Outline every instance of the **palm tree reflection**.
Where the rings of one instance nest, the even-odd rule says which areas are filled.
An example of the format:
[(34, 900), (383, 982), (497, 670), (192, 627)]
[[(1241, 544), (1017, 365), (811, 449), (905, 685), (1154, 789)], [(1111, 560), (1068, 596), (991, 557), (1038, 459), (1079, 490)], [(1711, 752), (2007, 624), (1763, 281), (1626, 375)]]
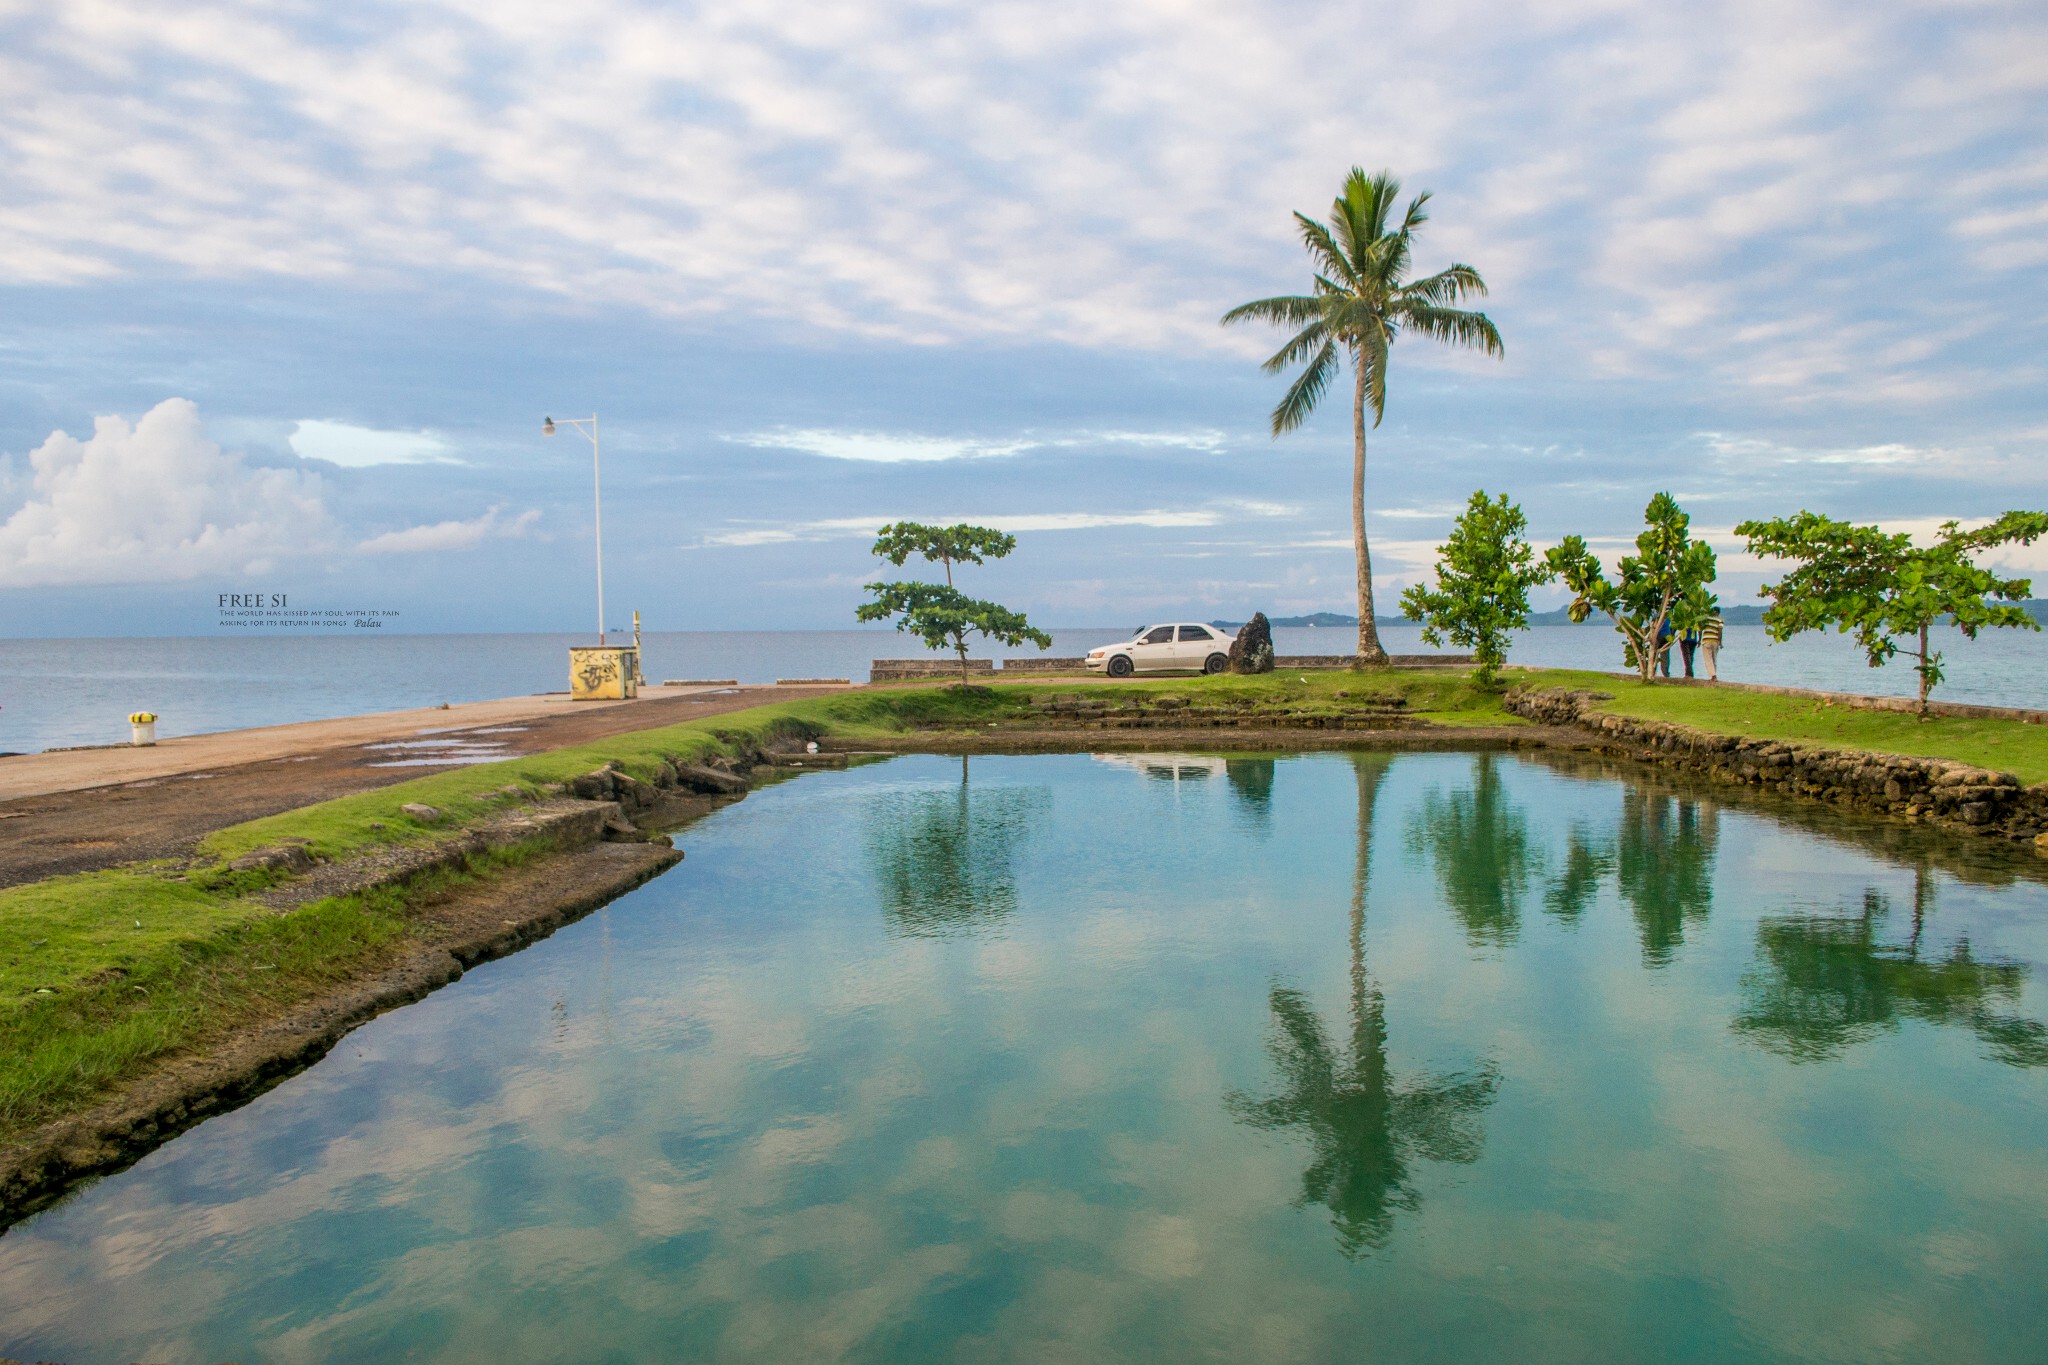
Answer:
[(2048, 1065), (2048, 1025), (1996, 1009), (2018, 1003), (2029, 969), (2019, 962), (1977, 959), (1966, 939), (1956, 941), (1943, 954), (1923, 959), (1921, 942), (1926, 914), (1932, 907), (1932, 887), (1924, 869), (1917, 870), (1911, 932), (1905, 943), (1883, 942), (1892, 907), (1879, 891), (1866, 889), (1860, 913), (1849, 915), (1797, 915), (1765, 918), (1757, 927), (1758, 958), (1742, 979), (1744, 1003), (1733, 1027), (1767, 1049), (1799, 1062), (1828, 1060), (1882, 1032), (1895, 1031), (1903, 1018), (1975, 1031), (1991, 1058), (2017, 1067)]
[(1526, 819), (1519, 805), (1508, 797), (1493, 753), (1475, 755), (1472, 781), (1466, 789), (1447, 795), (1431, 790), (1407, 830), (1408, 848), (1432, 862), (1446, 903), (1462, 923), (1472, 946), (1508, 947), (1519, 934), (1522, 891), (1539, 860), (1531, 844)]
[(1301, 991), (1275, 984), (1268, 997), (1276, 1026), (1267, 1048), (1280, 1077), (1279, 1092), (1263, 1098), (1235, 1091), (1225, 1101), (1237, 1119), (1262, 1130), (1302, 1129), (1310, 1141), (1313, 1157), (1303, 1175), (1299, 1206), (1317, 1202), (1329, 1208), (1341, 1253), (1354, 1260), (1387, 1243), (1396, 1210), (1416, 1210), (1419, 1198), (1410, 1180), (1409, 1163), (1418, 1160), (1470, 1163), (1478, 1157), (1483, 1139), (1479, 1118), (1497, 1090), (1500, 1078), (1490, 1062), (1469, 1073), (1423, 1073), (1401, 1079), (1388, 1069), (1384, 1000), (1366, 970), (1364, 934), (1372, 809), (1388, 760), (1384, 755), (1357, 755), (1358, 821), (1350, 931), (1350, 1035), (1347, 1043), (1335, 1043)]
[(975, 788), (970, 785), (968, 759), (963, 754), (957, 790), (891, 793), (875, 804), (869, 821), (868, 844), (890, 929), (902, 935), (928, 937), (967, 935), (991, 929), (1014, 910), (1017, 902), (1015, 867), (1019, 848), (1047, 804), (1047, 793), (1041, 788)]
[(1713, 874), (1718, 841), (1718, 812), (1715, 806), (1629, 787), (1625, 789), (1617, 854), (1618, 884), (1636, 919), (1645, 963), (1655, 968), (1668, 964), (1684, 941), (1686, 924), (1704, 921), (1711, 911)]

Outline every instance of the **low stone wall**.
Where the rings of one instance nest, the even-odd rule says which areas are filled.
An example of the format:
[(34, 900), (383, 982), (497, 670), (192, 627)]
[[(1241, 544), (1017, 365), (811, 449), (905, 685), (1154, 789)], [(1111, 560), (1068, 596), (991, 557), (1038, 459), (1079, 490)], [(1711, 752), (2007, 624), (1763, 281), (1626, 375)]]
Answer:
[[(1419, 655), (1388, 655), (1388, 666), (1405, 669), (1458, 669), (1472, 667), (1474, 660), (1470, 654), (1423, 654)], [(1351, 669), (1356, 665), (1356, 655), (1323, 655), (1319, 656), (1276, 656), (1274, 662), (1276, 671), (1296, 670), (1309, 671)]]
[[(871, 662), (870, 681), (874, 683), (917, 680), (958, 676), (962, 668), (958, 659), (933, 658), (929, 659), (876, 659)], [(993, 660), (969, 658), (966, 663), (969, 674), (978, 677), (993, 673)]]
[(1000, 672), (1005, 675), (1016, 674), (1048, 674), (1081, 673), (1086, 671), (1086, 659), (1081, 657), (1018, 656), (1004, 659)]
[(1697, 773), (1715, 781), (1752, 786), (1887, 814), (1985, 836), (2034, 842), (2038, 852), (2048, 853), (2048, 782), (2026, 787), (2015, 776), (1948, 760), (1869, 753), (1820, 745), (1717, 734), (1678, 724), (1605, 714), (1596, 708), (1613, 694), (1577, 690), (1517, 688), (1504, 697), (1504, 709), (1531, 720), (1583, 730), (1605, 747), (1649, 762)]

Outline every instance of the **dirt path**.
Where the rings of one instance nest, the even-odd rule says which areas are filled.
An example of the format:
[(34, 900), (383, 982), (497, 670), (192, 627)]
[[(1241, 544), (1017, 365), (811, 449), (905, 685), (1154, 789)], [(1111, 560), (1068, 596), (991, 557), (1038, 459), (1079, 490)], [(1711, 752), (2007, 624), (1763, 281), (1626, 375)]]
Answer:
[[(614, 735), (842, 689), (758, 686), (718, 691), (652, 692), (631, 703), (573, 703), (552, 698), (523, 698), (192, 737), (145, 749), (85, 750), (0, 759), (0, 798), (0, 836), (0, 888), (142, 859), (183, 855), (203, 836), (227, 826), (344, 795), (395, 784), (453, 764), (393, 767), (452, 752), (475, 762), (572, 746)], [(424, 743), (441, 748), (372, 748), (368, 745)]]

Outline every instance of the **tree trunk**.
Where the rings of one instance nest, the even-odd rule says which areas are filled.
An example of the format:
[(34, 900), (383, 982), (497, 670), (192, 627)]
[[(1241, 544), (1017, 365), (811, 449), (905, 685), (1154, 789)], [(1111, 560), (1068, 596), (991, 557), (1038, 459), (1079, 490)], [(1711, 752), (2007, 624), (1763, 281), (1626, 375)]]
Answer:
[(1918, 669), (1919, 689), (1918, 695), (1919, 713), (1923, 718), (1927, 715), (1928, 694), (1930, 689), (1928, 669), (1929, 643), (1929, 626), (1924, 621), (1918, 631), (1919, 651), (1919, 665)]
[(1365, 420), (1367, 388), (1361, 355), (1353, 353), (1355, 381), (1354, 412), (1354, 461), (1352, 503), (1357, 590), (1358, 622), (1357, 666), (1383, 666), (1389, 661), (1377, 635), (1373, 598), (1370, 559), (1366, 532), (1364, 495), (1367, 440)]
[(956, 637), (956, 645), (961, 671), (961, 683), (964, 692), (970, 688), (970, 678), (968, 666), (967, 649), (964, 640), (964, 635)]

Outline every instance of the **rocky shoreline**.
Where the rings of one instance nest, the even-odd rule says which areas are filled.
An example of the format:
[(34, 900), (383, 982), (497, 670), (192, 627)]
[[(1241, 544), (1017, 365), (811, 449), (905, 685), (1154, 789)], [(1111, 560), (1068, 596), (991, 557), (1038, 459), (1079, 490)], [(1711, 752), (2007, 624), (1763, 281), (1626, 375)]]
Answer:
[(1605, 713), (1598, 708), (1613, 694), (1569, 689), (1514, 689), (1503, 700), (1504, 710), (1541, 724), (1575, 730), (1605, 749), (1656, 765), (1686, 770), (1718, 783), (1749, 786), (1935, 826), (1975, 836), (2030, 843), (2048, 856), (2048, 783), (2024, 785), (2013, 775), (1948, 760), (1884, 754), (1822, 745), (1728, 735), (1669, 722), (1642, 720)]

